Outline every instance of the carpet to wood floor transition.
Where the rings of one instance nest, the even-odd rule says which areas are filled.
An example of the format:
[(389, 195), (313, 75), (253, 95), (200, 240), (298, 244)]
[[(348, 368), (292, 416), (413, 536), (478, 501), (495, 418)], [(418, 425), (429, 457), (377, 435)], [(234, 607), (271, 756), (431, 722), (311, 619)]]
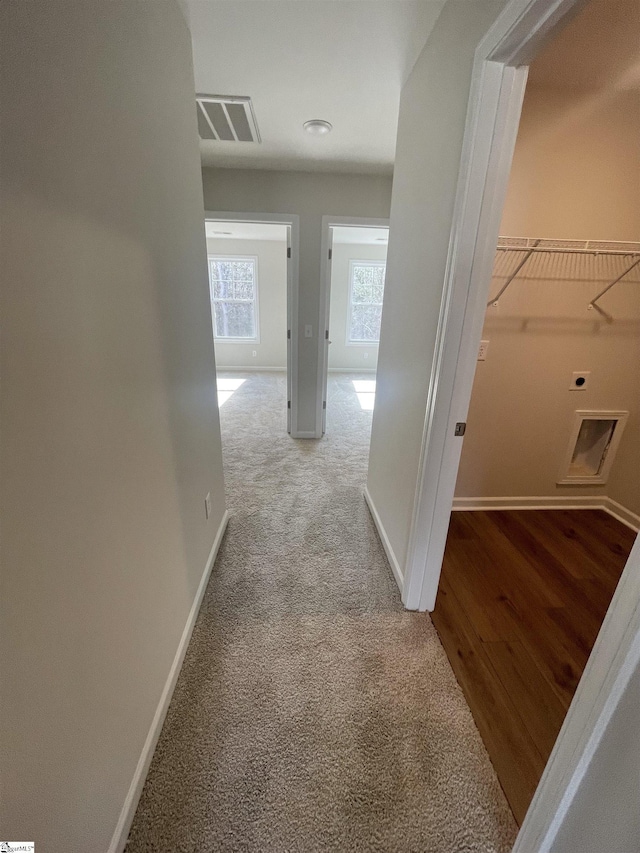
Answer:
[(284, 374), (250, 374), (220, 409), (230, 524), (212, 575), (130, 833), (127, 853), (182, 853), (358, 851), (396, 851), (404, 853), (508, 853), (514, 841), (516, 826), (470, 712), (428, 615), (404, 611), (381, 545), (363, 499), (371, 413), (361, 409), (349, 375), (331, 376), (327, 436), (321, 441), (294, 441), (286, 435)]

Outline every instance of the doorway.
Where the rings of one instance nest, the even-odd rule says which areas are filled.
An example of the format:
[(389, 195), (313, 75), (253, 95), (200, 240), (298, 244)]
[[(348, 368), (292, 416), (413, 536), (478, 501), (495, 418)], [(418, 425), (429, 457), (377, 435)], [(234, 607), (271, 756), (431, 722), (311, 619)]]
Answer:
[(321, 313), (319, 353), (318, 413), (322, 436), (331, 426), (332, 406), (351, 405), (365, 414), (368, 429), (375, 402), (375, 382), (383, 302), (389, 229), (387, 220), (382, 220), (323, 217)]
[[(533, 35), (528, 45), (502, 44), (509, 65), (485, 65), (486, 77), (476, 80), (471, 102), (485, 107), (469, 121), (470, 160), (485, 157), (482, 168), (464, 175), (465, 207), (460, 211), (449, 298), (461, 309), (445, 319), (435, 382), (448, 403), (431, 411), (414, 547), (422, 529), (426, 538), (419, 571), (409, 573), (405, 599), (434, 612), (434, 620), (522, 829), (515, 850), (548, 850), (556, 813), (570, 804), (637, 659), (638, 544), (634, 544), (640, 520), (638, 485), (626, 475), (637, 468), (638, 440), (633, 436), (640, 402), (632, 371), (639, 358), (640, 322), (637, 301), (637, 203), (623, 176), (638, 169), (638, 133), (628, 133), (629, 147), (598, 146), (597, 139), (619, 123), (615, 138), (623, 143), (629, 106), (616, 83), (610, 90), (571, 86), (571, 95), (557, 91), (563, 68), (572, 68), (568, 55), (545, 71), (554, 88), (540, 86), (540, 64), (553, 48), (553, 42), (537, 54), (530, 71), (530, 87), (525, 94), (526, 69), (516, 68), (518, 51), (531, 62)], [(564, 45), (571, 30), (601, 13), (598, 38), (606, 31), (612, 4), (591, 0), (561, 34)], [(574, 179), (585, 164), (603, 180), (598, 187)], [(489, 116), (496, 124), (486, 131), (487, 148), (479, 155), (478, 139)], [(491, 56), (496, 46), (480, 45), (479, 55)], [(573, 69), (589, 68), (586, 55)], [(440, 452), (429, 457), (441, 433)], [(602, 56), (621, 56), (609, 46)], [(548, 14), (550, 4), (539, 3), (540, 12)]]
[(271, 378), (274, 392), (282, 396), (282, 422), (291, 437), (297, 437), (297, 327), (299, 221), (295, 215), (247, 214), (208, 212), (205, 217), (210, 292), (219, 406), (227, 405), (236, 392), (246, 395), (255, 392), (255, 404), (259, 408), (260, 385), (256, 377)]

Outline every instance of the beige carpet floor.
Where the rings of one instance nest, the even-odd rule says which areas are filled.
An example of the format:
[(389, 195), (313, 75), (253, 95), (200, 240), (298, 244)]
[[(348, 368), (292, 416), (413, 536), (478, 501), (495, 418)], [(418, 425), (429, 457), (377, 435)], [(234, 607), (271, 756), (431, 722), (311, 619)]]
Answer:
[(507, 853), (511, 848), (517, 829), (470, 713), (428, 615), (405, 612), (363, 498), (371, 414), (361, 409), (349, 375), (330, 376), (327, 436), (321, 441), (294, 441), (285, 434), (285, 376), (277, 374), (246, 374), (246, 380), (221, 407), (226, 485), (231, 520), (206, 593), (130, 834), (127, 853), (228, 853), (314, 853), (318, 851), (390, 851), (419, 853)]

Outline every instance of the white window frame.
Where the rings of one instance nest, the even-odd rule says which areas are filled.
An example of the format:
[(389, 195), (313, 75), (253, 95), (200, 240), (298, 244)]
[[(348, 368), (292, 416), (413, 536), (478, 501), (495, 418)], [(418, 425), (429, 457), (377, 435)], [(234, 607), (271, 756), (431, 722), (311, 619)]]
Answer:
[[(364, 266), (381, 267), (386, 270), (386, 261), (375, 259), (365, 259), (361, 260), (355, 259), (349, 259), (349, 278), (346, 331), (346, 346), (351, 347), (377, 347), (379, 344), (379, 338), (375, 341), (364, 341), (352, 340), (350, 336), (353, 304), (353, 292), (354, 272), (355, 266)], [(373, 305), (378, 303), (359, 303)]]
[[(208, 270), (213, 331), (214, 339), (222, 343), (260, 343), (259, 285), (258, 256), (240, 255), (232, 255), (227, 253), (222, 255), (214, 254), (208, 254)], [(214, 306), (214, 302), (233, 301), (215, 298), (211, 273), (210, 261), (243, 262), (252, 262), (254, 271), (254, 299), (255, 337), (240, 337), (220, 336), (216, 334), (216, 326)]]

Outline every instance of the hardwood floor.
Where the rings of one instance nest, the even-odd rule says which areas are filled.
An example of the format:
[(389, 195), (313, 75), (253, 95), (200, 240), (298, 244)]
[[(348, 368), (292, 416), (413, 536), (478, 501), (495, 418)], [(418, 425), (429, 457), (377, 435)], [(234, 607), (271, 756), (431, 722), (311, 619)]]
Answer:
[(475, 719), (517, 822), (522, 822), (580, 678), (634, 540), (635, 533), (600, 510), (503, 511), (453, 512), (451, 520), (438, 599), (432, 618)]

